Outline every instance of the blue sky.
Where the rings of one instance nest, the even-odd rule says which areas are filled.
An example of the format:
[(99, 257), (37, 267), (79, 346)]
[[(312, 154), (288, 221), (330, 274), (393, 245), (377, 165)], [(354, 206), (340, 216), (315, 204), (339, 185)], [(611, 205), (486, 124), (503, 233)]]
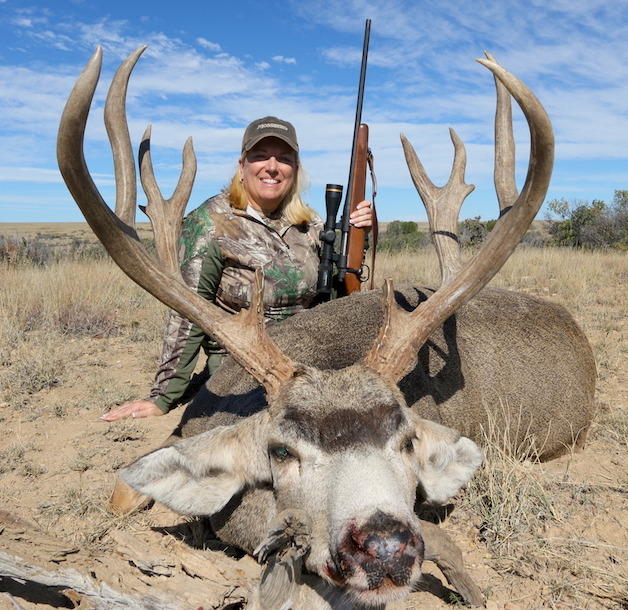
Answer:
[[(96, 182), (107, 201), (113, 202), (113, 169), (102, 119), (102, 105), (111, 76), (122, 59), (141, 44), (150, 45), (132, 75), (127, 106), (134, 149), (147, 123), (152, 123), (152, 155), (158, 180), (167, 198), (179, 177), (181, 149), (187, 136), (192, 135), (200, 166), (188, 211), (222, 188), (234, 171), (243, 128), (252, 119), (272, 113), (295, 123), (299, 135), (303, 163), (311, 178), (306, 200), (322, 214), (325, 182), (346, 184), (364, 19), (370, 17), (373, 22), (363, 121), (369, 122), (379, 184), (378, 211), (381, 220), (424, 220), (425, 214), (408, 175), (399, 142), (400, 131), (410, 138), (434, 182), (444, 184), (449, 174), (453, 152), (446, 128), (453, 126), (465, 142), (468, 155), (467, 182), (477, 185), (463, 207), (462, 217), (496, 218), (496, 206), (492, 183), (494, 89), (491, 74), (473, 60), (486, 50), (534, 89), (553, 119), (557, 144), (554, 174), (548, 198), (612, 200), (614, 189), (628, 189), (628, 1), (554, 0), (549, 8), (539, 0), (448, 2), (392, 0), (269, 0), (265, 2), (198, 0), (163, 1), (73, 0), (48, 1), (0, 0), (0, 222), (65, 222), (82, 220), (60, 177), (55, 160), (55, 137), (64, 101), (97, 44), (104, 47), (103, 73), (87, 128), (86, 159)], [(515, 116), (519, 185), (525, 175), (528, 151), (528, 131), (518, 112)]]

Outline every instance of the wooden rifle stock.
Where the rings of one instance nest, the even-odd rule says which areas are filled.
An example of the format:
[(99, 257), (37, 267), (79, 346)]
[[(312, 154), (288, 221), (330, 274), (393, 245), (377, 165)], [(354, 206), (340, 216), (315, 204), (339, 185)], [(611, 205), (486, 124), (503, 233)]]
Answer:
[[(358, 228), (350, 225), (347, 240), (347, 268), (344, 277), (342, 291), (347, 295), (361, 290), (362, 281), (361, 274), (365, 256), (367, 232), (365, 228)], [(349, 214), (356, 210), (357, 204), (365, 199), (368, 147), (368, 125), (361, 123), (358, 130), (357, 145), (354, 166), (351, 170), (353, 178), (351, 190), (349, 194)]]

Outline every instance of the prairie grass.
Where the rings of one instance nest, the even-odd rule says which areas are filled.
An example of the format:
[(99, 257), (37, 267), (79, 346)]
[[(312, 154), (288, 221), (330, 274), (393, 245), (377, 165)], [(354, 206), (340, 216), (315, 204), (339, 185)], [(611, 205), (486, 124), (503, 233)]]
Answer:
[(35, 333), (27, 340), (23, 340), (8, 354), (3, 359), (4, 366), (0, 368), (0, 395), (14, 407), (20, 408), (26, 404), (28, 396), (57, 385), (61, 382), (67, 365), (67, 360), (60, 351), (61, 343), (59, 339), (47, 334)]
[[(76, 356), (76, 346), (71, 340), (78, 338), (100, 338), (125, 337), (134, 342), (145, 342), (156, 346), (161, 338), (165, 308), (134, 284), (109, 259), (59, 262), (46, 266), (18, 266), (0, 263), (0, 399), (18, 408), (24, 405), (29, 395), (57, 386), (75, 370), (73, 361)], [(117, 399), (127, 397), (115, 395), (107, 398), (108, 404), (115, 403)]]
[[(13, 334), (35, 330), (42, 330), (66, 336), (82, 337), (86, 336), (107, 337), (119, 334), (125, 329), (134, 328), (140, 321), (149, 323), (147, 329), (159, 334), (161, 330), (160, 312), (164, 309), (134, 284), (109, 260), (103, 261), (63, 262), (44, 267), (17, 267), (5, 265), (0, 268), (3, 289), (0, 295), (0, 308), (3, 312), (3, 327), (12, 327)], [(147, 332), (147, 337), (152, 337), (151, 332)], [(156, 320), (152, 326), (150, 320)]]
[[(628, 280), (628, 256), (623, 252), (611, 250), (599, 250), (593, 251), (562, 248), (536, 248), (520, 246), (513, 254), (489, 285), (495, 287), (525, 292), (542, 296), (569, 306), (570, 311), (576, 316), (580, 308), (610, 304), (621, 304), (625, 299), (625, 293), (619, 290), (620, 282)], [(440, 274), (435, 253), (431, 247), (423, 250), (378, 254), (377, 261), (376, 283), (381, 284), (384, 277), (392, 277), (396, 284), (416, 283), (434, 288), (438, 286)], [(463, 259), (468, 260), (476, 253), (473, 249), (463, 250)], [(614, 322), (609, 328), (617, 328), (618, 317), (615, 311)]]
[(537, 475), (539, 467), (537, 456), (539, 448), (535, 447), (533, 439), (527, 437), (517, 447), (509, 435), (511, 427), (492, 420), (488, 409), (489, 418), (488, 429), (483, 431), (483, 442), (485, 461), (483, 468), (473, 480), (468, 491), (464, 497), (470, 509), (481, 517), (480, 538), (499, 554), (511, 554), (522, 533), (526, 534), (534, 530), (536, 524), (546, 522), (551, 519), (560, 519), (560, 515), (541, 479)]
[[(580, 533), (565, 534), (571, 522), (587, 520), (597, 513), (605, 511), (601, 507), (607, 500), (595, 499), (602, 492), (609, 492), (603, 485), (576, 482), (570, 478), (568, 470), (556, 474), (534, 459), (533, 444), (524, 442), (513, 451), (512, 442), (494, 426), (490, 425), (484, 432), (484, 464), (459, 498), (458, 511), (453, 515), (452, 522), (463, 528), (471, 521), (477, 528), (479, 541), (486, 545), (489, 554), (486, 558), (497, 572), (529, 580), (534, 597), (542, 596), (548, 608), (608, 608), (621, 607), (628, 589), (628, 579), (621, 569), (627, 550), (620, 545), (611, 545), (595, 540), (589, 540)], [(616, 497), (621, 499), (628, 489), (615, 489)]]

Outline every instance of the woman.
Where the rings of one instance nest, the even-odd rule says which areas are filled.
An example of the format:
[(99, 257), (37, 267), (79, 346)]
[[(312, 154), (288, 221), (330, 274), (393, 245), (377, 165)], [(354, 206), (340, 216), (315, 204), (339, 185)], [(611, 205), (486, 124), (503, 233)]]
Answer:
[[(248, 307), (255, 269), (262, 268), (265, 276), (264, 297), (265, 317), (278, 321), (310, 305), (316, 295), (319, 260), (319, 239), (322, 223), (317, 214), (303, 203), (300, 196), (303, 172), (299, 160), (296, 133), (291, 123), (269, 116), (254, 120), (245, 130), (238, 168), (227, 189), (218, 195), (209, 199), (187, 216), (183, 223), (182, 240), (183, 244), (182, 273), (185, 281), (202, 295), (232, 313)], [(220, 364), (225, 352), (199, 329), (172, 311), (166, 328), (161, 362), (150, 397), (126, 403), (100, 417), (109, 422), (130, 416), (136, 418), (161, 415), (189, 400)], [(349, 219), (354, 226), (368, 228), (372, 223), (371, 203), (363, 200)], [(201, 345), (209, 356), (203, 375), (192, 376)]]

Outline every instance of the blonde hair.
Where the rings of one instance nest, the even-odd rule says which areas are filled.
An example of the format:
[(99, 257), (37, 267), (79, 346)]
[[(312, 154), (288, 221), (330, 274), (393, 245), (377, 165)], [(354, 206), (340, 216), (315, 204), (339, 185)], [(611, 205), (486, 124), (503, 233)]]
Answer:
[[(313, 210), (302, 201), (301, 194), (308, 186), (308, 181), (307, 174), (297, 159), (297, 167), (296, 176), (294, 180), (290, 191), (278, 209), (279, 214), (287, 219), (291, 224), (298, 225), (306, 224), (313, 221), (315, 214)], [(245, 189), (240, 177), (240, 172), (238, 167), (226, 189), (231, 206), (237, 209), (244, 210), (248, 207), (248, 197)]]

